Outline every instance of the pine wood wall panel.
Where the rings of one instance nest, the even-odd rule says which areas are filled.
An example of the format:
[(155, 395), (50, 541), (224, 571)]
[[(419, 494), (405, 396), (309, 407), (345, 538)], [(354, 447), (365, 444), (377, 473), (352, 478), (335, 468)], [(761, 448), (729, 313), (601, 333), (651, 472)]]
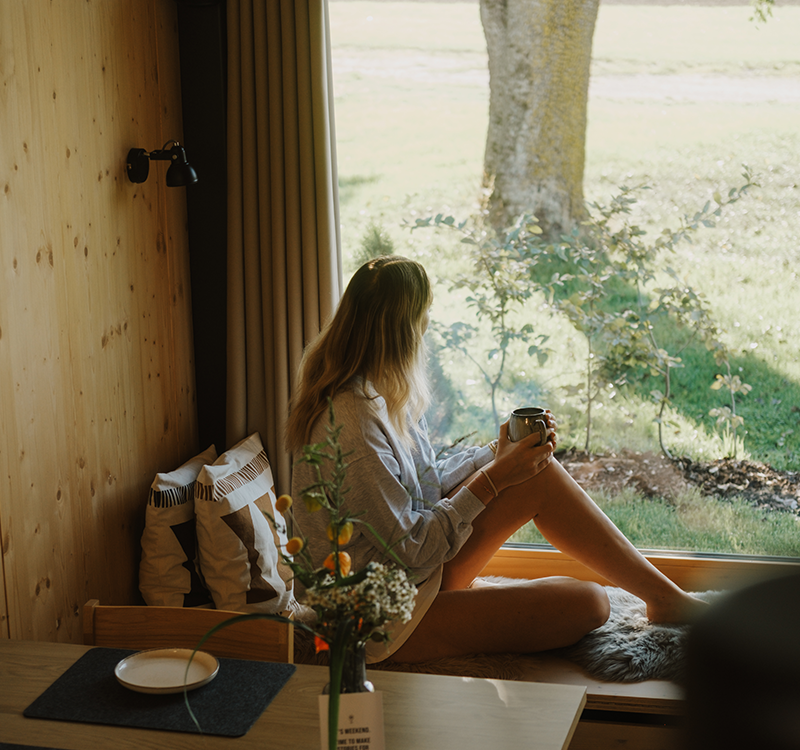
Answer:
[(0, 0), (0, 505), (0, 535), (3, 565), (0, 633), (11, 637), (80, 642), (80, 608), (89, 597), (108, 603), (136, 602), (139, 542), (148, 487), (155, 473), (173, 468), (197, 451), (185, 199), (185, 188), (166, 188), (166, 162), (152, 162), (148, 182), (137, 186), (127, 180), (124, 157), (131, 146), (152, 150), (181, 135), (175, 0), (94, 0), (59, 2), (44, 0)]

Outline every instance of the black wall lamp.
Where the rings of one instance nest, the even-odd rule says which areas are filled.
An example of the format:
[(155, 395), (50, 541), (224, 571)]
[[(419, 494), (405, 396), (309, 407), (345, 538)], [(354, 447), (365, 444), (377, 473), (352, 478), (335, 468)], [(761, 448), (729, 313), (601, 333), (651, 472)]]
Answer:
[(196, 171), (188, 162), (184, 148), (176, 141), (168, 141), (162, 148), (148, 153), (145, 149), (137, 148), (130, 149), (127, 156), (127, 173), (130, 181), (134, 183), (144, 183), (148, 177), (150, 160), (162, 160), (171, 162), (166, 175), (166, 182), (168, 186), (173, 187), (184, 186), (198, 182), (198, 177)]

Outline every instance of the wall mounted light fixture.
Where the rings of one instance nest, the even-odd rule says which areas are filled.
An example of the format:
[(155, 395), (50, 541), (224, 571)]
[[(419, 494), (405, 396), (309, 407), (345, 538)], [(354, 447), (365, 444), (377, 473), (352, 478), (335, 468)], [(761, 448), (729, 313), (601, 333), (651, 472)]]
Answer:
[(184, 148), (176, 141), (168, 141), (162, 148), (148, 153), (145, 149), (137, 148), (130, 149), (127, 156), (127, 173), (130, 181), (134, 183), (144, 183), (148, 177), (150, 160), (163, 160), (171, 162), (166, 175), (167, 186), (173, 187), (184, 186), (198, 182), (198, 177), (196, 171), (188, 162)]

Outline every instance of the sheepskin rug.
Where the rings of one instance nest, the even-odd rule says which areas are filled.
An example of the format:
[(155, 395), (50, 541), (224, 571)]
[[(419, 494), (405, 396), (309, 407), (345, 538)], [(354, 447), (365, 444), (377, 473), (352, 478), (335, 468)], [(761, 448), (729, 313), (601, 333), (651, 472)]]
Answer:
[[(637, 597), (619, 588), (606, 587), (611, 607), (611, 613), (607, 622), (587, 635), (572, 646), (558, 650), (559, 655), (579, 665), (590, 675), (600, 680), (616, 682), (637, 682), (652, 679), (682, 681), (685, 668), (685, 642), (691, 626), (682, 626), (655, 624), (647, 620), (645, 603)], [(697, 598), (710, 601), (717, 596), (717, 592), (694, 593)]]

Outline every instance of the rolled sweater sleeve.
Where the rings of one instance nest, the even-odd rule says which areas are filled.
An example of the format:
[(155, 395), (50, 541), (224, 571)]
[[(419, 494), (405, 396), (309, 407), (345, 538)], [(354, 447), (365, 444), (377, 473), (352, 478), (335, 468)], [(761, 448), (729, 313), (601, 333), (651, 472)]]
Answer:
[(494, 454), (488, 445), (467, 448), (455, 455), (437, 462), (437, 468), (440, 478), (443, 494), (448, 494), (452, 489), (460, 484), (477, 471), (491, 462), (494, 458)]

